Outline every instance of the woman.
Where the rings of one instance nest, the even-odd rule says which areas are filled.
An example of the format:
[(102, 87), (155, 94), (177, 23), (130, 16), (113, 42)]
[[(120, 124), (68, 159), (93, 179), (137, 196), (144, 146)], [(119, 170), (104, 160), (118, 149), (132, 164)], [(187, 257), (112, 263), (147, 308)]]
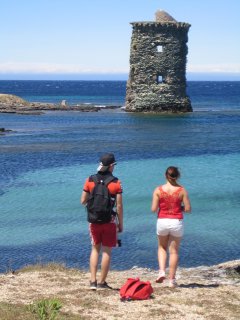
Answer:
[(177, 285), (175, 278), (178, 262), (178, 253), (180, 244), (183, 234), (183, 212), (191, 212), (191, 206), (187, 191), (182, 186), (178, 184), (178, 180), (180, 177), (180, 173), (177, 167), (172, 166), (167, 168), (165, 175), (166, 177), (166, 184), (156, 188), (153, 193), (152, 205), (151, 210), (158, 213), (157, 227), (158, 243), (158, 250), (159, 274), (155, 282), (161, 283), (165, 280), (165, 276), (167, 257), (167, 250), (169, 250), (169, 287), (176, 287)]

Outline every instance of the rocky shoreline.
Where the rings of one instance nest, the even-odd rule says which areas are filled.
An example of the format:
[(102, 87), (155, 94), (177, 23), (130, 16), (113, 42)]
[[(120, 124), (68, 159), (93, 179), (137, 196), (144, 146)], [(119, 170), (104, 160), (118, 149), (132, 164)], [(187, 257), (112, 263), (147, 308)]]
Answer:
[(64, 99), (60, 104), (51, 103), (29, 102), (19, 97), (14, 95), (4, 94), (0, 94), (0, 113), (12, 113), (21, 114), (40, 115), (47, 111), (68, 111), (91, 112), (97, 112), (102, 110), (106, 110), (119, 109), (123, 107), (118, 105), (102, 106), (97, 106), (93, 104), (86, 104), (68, 105)]
[[(236, 260), (209, 267), (205, 266), (193, 268), (179, 268), (177, 275), (178, 288), (168, 288), (168, 283), (159, 284), (155, 282), (157, 271), (149, 269), (135, 267), (125, 271), (109, 271), (108, 282), (114, 290), (99, 290), (95, 291), (89, 290), (89, 273), (81, 270), (66, 268), (60, 265), (42, 265), (30, 266), (14, 273), (0, 274), (0, 303), (17, 306), (27, 306), (34, 302), (43, 299), (59, 299), (62, 304), (60, 316), (64, 319), (119, 319), (123, 320), (142, 319), (175, 319), (200, 320), (204, 319), (219, 320), (240, 319), (240, 260)], [(142, 280), (151, 282), (154, 290), (152, 298), (148, 300), (140, 301), (120, 302), (119, 289), (127, 279), (133, 277), (138, 277)], [(15, 317), (6, 319), (22, 319)], [(1, 306), (0, 308), (0, 319), (1, 317)], [(25, 317), (25, 319), (33, 319)]]

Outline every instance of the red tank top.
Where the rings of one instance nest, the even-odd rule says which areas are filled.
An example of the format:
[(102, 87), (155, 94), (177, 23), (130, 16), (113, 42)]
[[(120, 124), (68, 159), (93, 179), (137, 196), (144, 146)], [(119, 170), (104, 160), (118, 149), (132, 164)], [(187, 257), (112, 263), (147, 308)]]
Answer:
[(159, 187), (160, 193), (159, 207), (158, 218), (183, 219), (182, 206), (182, 200), (179, 195), (183, 188), (179, 187), (176, 191), (171, 194), (170, 194), (166, 192), (162, 189), (162, 186)]

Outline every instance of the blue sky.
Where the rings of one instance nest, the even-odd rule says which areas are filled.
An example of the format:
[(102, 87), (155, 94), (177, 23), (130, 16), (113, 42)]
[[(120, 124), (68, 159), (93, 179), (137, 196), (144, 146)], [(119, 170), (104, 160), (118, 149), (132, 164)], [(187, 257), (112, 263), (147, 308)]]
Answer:
[(190, 23), (191, 27), (189, 33), (187, 75), (188, 80), (240, 80), (240, 0), (203, 0), (199, 1), (189, 0), (34, 0), (1, 0), (0, 8), (1, 12), (0, 27), (1, 33), (0, 67), (0, 79), (114, 79), (127, 79), (129, 68), (129, 57), (132, 28), (129, 22), (136, 21), (153, 21), (157, 10), (164, 10), (174, 17), (177, 21)]

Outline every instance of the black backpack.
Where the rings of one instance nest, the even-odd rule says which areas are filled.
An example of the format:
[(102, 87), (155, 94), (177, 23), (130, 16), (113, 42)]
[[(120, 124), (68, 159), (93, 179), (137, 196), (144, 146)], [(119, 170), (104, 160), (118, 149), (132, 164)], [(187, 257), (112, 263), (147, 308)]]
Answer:
[(96, 175), (91, 176), (91, 177), (95, 184), (95, 185), (89, 196), (87, 203), (88, 222), (93, 223), (106, 223), (110, 222), (112, 217), (113, 211), (113, 206), (114, 202), (112, 201), (111, 196), (107, 187), (109, 183), (115, 179), (115, 177), (113, 176), (109, 176), (105, 178), (107, 179), (98, 179), (97, 175)]

